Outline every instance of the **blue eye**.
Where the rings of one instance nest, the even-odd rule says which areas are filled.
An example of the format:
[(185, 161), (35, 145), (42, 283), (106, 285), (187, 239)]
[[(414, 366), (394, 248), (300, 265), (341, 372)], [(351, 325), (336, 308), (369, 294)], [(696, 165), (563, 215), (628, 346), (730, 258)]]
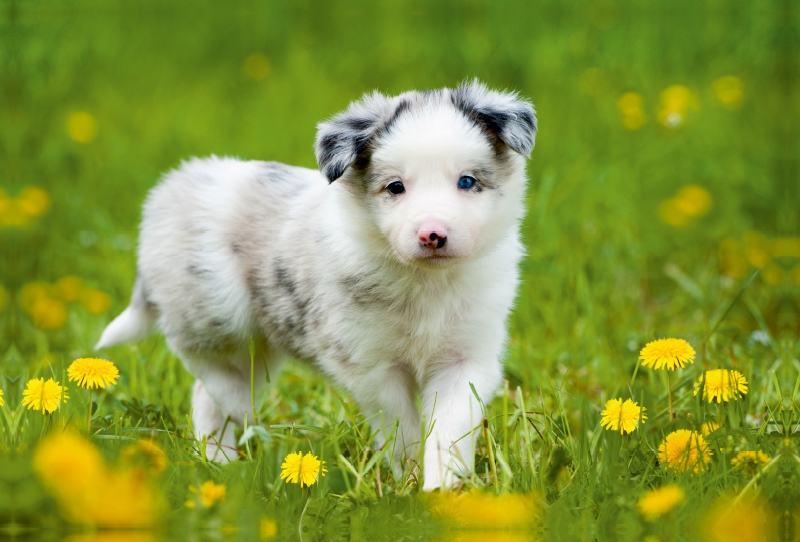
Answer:
[(458, 187), (462, 189), (471, 189), (475, 184), (477, 180), (472, 177), (468, 176), (464, 176), (459, 179), (458, 183)]

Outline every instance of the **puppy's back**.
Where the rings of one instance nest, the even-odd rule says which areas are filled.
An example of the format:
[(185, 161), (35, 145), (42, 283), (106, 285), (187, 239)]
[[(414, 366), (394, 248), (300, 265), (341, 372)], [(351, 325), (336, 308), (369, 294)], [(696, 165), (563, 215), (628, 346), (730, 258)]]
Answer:
[(191, 159), (166, 175), (150, 192), (144, 206), (140, 237), (136, 287), (129, 308), (109, 328), (98, 346), (103, 347), (141, 338), (153, 328), (151, 321), (157, 319), (158, 326), (173, 346), (182, 349), (213, 351), (237, 349), (251, 335), (253, 327), (251, 305), (245, 279), (255, 247), (279, 236), (281, 225), (296, 200), (314, 185), (324, 185), (325, 181), (317, 171), (274, 163), (211, 157), (204, 159)]

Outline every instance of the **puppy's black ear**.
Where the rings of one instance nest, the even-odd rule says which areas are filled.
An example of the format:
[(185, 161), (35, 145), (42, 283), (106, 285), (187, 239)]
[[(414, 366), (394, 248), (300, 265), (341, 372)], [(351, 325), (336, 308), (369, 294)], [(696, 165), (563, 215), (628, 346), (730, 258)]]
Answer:
[(329, 120), (318, 124), (315, 151), (319, 169), (331, 183), (343, 175), (347, 167), (366, 151), (381, 126), (385, 125), (385, 117), (391, 109), (391, 100), (378, 92), (374, 92), (351, 104), (346, 111), (338, 114)]
[(529, 158), (533, 149), (537, 130), (537, 121), (534, 108), (531, 103), (523, 99), (515, 92), (499, 92), (490, 90), (476, 79), (471, 82), (465, 82), (452, 92), (452, 98), (454, 105), (477, 123), (491, 132), (513, 150)]

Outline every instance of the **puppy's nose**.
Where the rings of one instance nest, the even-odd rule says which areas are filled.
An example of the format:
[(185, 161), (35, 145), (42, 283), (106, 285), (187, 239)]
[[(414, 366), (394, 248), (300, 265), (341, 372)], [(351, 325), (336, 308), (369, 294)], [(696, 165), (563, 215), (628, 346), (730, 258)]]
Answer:
[(433, 249), (440, 249), (444, 247), (447, 241), (447, 229), (441, 225), (425, 224), (418, 229), (418, 238), (422, 247)]

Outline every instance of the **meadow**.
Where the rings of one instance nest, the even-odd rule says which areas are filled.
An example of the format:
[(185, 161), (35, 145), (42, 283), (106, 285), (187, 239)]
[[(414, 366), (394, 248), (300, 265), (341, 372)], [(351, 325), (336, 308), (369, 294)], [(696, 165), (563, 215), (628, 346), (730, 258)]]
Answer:
[[(800, 55), (800, 10), (791, 2), (679, 2), (656, 6), (637, 1), (555, 2), (248, 2), (226, 7), (210, 2), (1, 1), (0, 15), (0, 537), (16, 540), (128, 541), (185, 540), (709, 540), (800, 540), (800, 212)], [(353, 400), (304, 364), (292, 361), (260, 397), (259, 424), (242, 432), (237, 460), (223, 467), (207, 460), (189, 422), (191, 378), (160, 336), (98, 353), (91, 350), (105, 325), (127, 305), (135, 273), (136, 239), (141, 203), (160, 175), (189, 157), (214, 154), (316, 167), (312, 148), (316, 124), (373, 88), (389, 94), (454, 85), (476, 76), (492, 87), (516, 89), (536, 105), (540, 129), (529, 165), (528, 213), (522, 228), (527, 252), (505, 360), (506, 383), (486, 409), (473, 473), (453, 493), (421, 494), (418, 462), (411, 458), (401, 477), (391, 472)], [(640, 352), (658, 338), (686, 341), (695, 355), (672, 370), (640, 364)], [(114, 382), (89, 391), (67, 373), (74, 360), (102, 356), (119, 370)], [(307, 488), (281, 478), (282, 464), (298, 450), (323, 460), (327, 472)], [(32, 401), (50, 379), (51, 402)]]

